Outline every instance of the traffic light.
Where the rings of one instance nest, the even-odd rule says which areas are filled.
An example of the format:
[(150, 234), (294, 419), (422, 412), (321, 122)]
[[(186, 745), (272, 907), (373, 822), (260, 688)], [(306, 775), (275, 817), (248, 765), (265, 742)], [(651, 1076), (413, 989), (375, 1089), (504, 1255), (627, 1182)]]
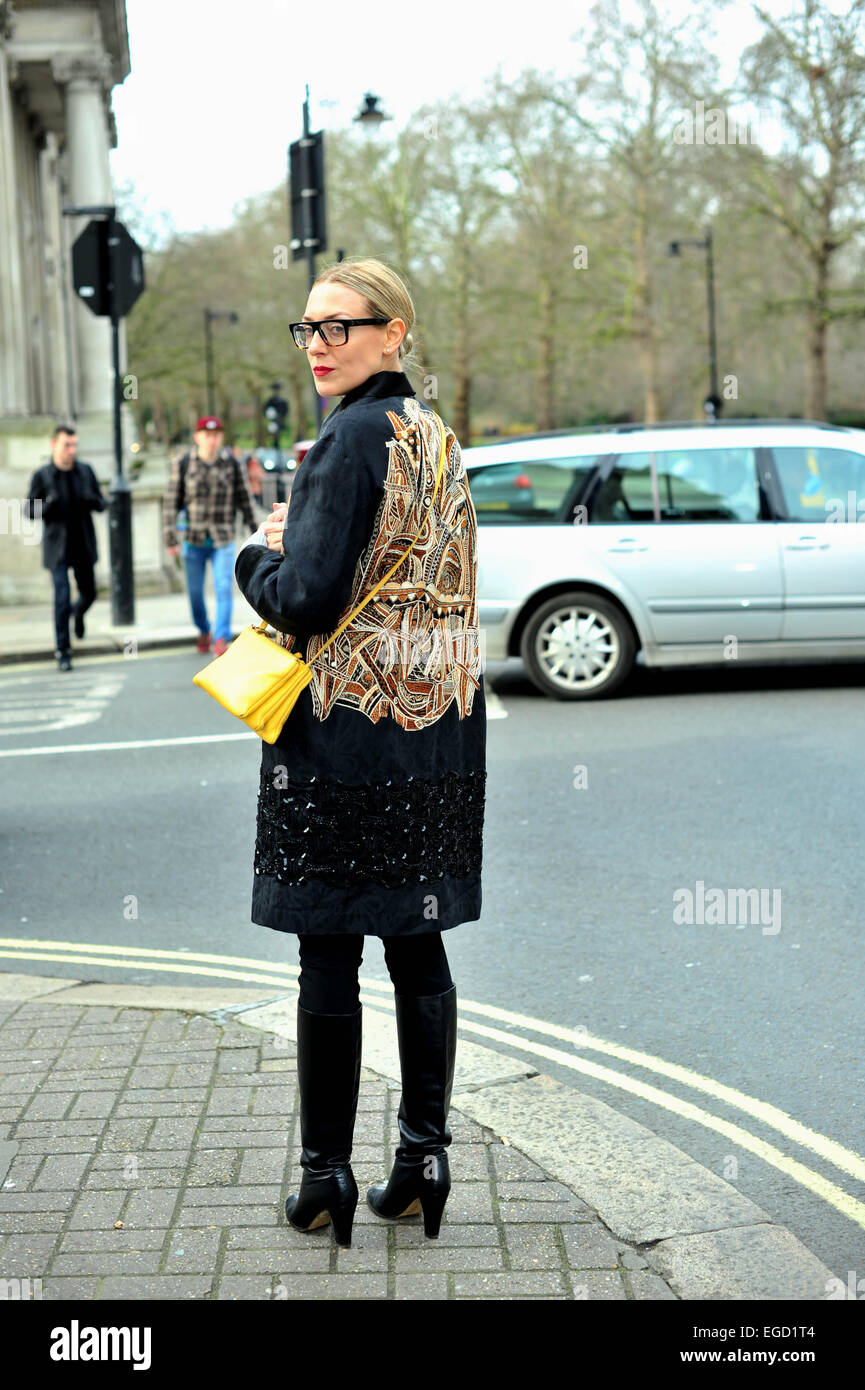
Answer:
[(268, 429), (277, 441), (285, 426), (289, 408), (286, 400), (278, 394), (280, 383), (272, 383), (271, 390), (272, 394), (266, 402), (264, 408), (264, 414), (268, 423)]
[(289, 189), (291, 220), (291, 243), (292, 259), (296, 261), (326, 251), (327, 244), (323, 132), (319, 131), (303, 136), (289, 146)]

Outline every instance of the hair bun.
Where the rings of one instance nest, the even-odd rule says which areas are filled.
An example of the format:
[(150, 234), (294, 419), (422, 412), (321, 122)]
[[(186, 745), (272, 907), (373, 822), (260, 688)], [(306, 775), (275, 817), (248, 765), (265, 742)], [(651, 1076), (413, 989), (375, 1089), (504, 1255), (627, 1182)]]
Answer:
[(400, 346), (401, 354), (403, 356), (407, 355), (411, 352), (413, 345), (413, 336), (411, 332), (407, 332), (404, 337)]

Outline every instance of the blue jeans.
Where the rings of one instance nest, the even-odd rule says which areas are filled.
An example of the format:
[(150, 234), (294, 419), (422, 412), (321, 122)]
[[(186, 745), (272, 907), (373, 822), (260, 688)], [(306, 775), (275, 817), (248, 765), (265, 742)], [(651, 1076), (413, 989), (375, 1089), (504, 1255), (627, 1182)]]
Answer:
[[(93, 565), (89, 558), (83, 555), (76, 555), (74, 559), (65, 558), (51, 571), (54, 588), (54, 610), (56, 649), (58, 653), (70, 653), (69, 623), (71, 614), (78, 612), (83, 616), (96, 599), (96, 590)], [(79, 592), (77, 603), (72, 606), (68, 570), (71, 564)]]
[(184, 542), (184, 554), (188, 589), (193, 619), (202, 634), (209, 634), (210, 628), (204, 597), (204, 586), (206, 566), (208, 557), (212, 558), (212, 570), (216, 601), (216, 619), (214, 627), (214, 642), (223, 639), (227, 642), (232, 640), (231, 622), (232, 612), (235, 554), (235, 542), (224, 545), (199, 546)]

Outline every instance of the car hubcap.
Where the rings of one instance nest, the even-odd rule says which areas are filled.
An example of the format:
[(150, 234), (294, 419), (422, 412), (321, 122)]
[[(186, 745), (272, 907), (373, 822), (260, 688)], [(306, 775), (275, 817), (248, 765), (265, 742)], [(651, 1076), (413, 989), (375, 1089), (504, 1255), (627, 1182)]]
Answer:
[(550, 615), (539, 629), (536, 641), (537, 655), (547, 677), (555, 684), (566, 690), (583, 690), (603, 685), (619, 660), (620, 645), (616, 632), (603, 616), (594, 609), (574, 606), (558, 610)]

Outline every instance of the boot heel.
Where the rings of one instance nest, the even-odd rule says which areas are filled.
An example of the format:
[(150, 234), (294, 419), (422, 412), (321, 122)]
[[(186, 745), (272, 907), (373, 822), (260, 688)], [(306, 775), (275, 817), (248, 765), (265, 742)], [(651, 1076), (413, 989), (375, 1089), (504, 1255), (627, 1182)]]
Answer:
[(431, 1165), (432, 1172), (426, 1169), (418, 1188), (418, 1198), (423, 1214), (425, 1235), (429, 1238), (438, 1239), (443, 1211), (451, 1190), (451, 1184), (447, 1152), (436, 1155), (428, 1155), (425, 1161), (427, 1165)]
[(340, 1247), (350, 1247), (353, 1223), (358, 1200), (357, 1195), (350, 1204), (346, 1206), (332, 1209), (330, 1213), (336, 1242)]
[(424, 1229), (426, 1238), (434, 1239), (439, 1238), (442, 1215), (449, 1194), (445, 1192), (430, 1192), (419, 1197), (423, 1213)]

